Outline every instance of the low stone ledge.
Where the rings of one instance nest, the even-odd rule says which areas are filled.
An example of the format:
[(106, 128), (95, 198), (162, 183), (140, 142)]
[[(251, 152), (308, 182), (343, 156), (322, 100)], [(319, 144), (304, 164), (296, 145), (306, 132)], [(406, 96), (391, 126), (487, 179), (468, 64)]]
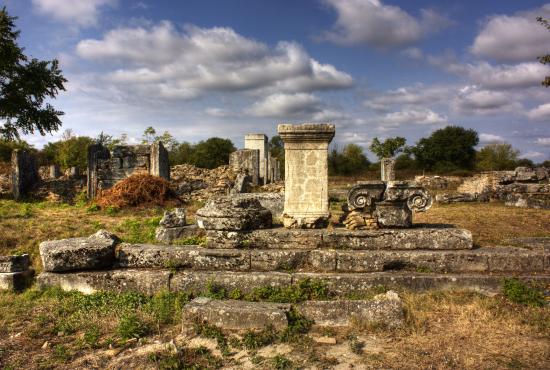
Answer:
[(52, 272), (56, 272), (86, 270), (100, 269), (113, 266), (115, 258), (115, 251), (116, 237), (105, 230), (101, 230), (88, 237), (48, 241), (40, 243), (39, 249), (42, 262), (45, 271)]
[(24, 254), (21, 255), (0, 256), (0, 273), (6, 273), (21, 272), (25, 271), (29, 269), (30, 259), (28, 254)]
[(254, 289), (262, 287), (271, 287), (275, 288), (289, 286), (292, 282), (292, 275), (288, 273), (272, 272), (262, 273), (264, 272), (231, 272), (225, 271), (215, 272), (197, 271), (193, 272), (187, 271), (179, 271), (173, 274), (170, 283), (170, 291), (184, 291), (198, 293), (206, 291), (209, 283), (227, 290), (229, 292), (234, 291), (238, 291), (245, 294), (252, 292)]
[(154, 270), (140, 270), (128, 269), (126, 270), (96, 271), (61, 273), (42, 272), (37, 278), (37, 283), (40, 288), (56, 286), (61, 288), (66, 291), (76, 290), (86, 294), (90, 294), (99, 291), (106, 291), (118, 293), (129, 292), (137, 292), (148, 295), (152, 295), (158, 292), (169, 289), (170, 271)]
[(257, 230), (246, 232), (207, 230), (207, 246), (210, 248), (226, 248), (287, 249), (315, 249), (321, 247), (323, 243), (322, 238), (322, 234), (323, 230), (301, 230), (280, 228)]
[(184, 320), (189, 321), (198, 320), (218, 327), (225, 330), (241, 331), (250, 330), (260, 330), (270, 326), (277, 330), (283, 330), (288, 326), (288, 322), (286, 314), (290, 309), (290, 305), (286, 304), (269, 303), (261, 302), (249, 302), (233, 300), (215, 300), (203, 297), (198, 297), (186, 305), (183, 310), (183, 316)]
[(404, 311), (403, 304), (397, 293), (393, 291), (388, 291), (387, 293), (378, 295), (370, 300), (346, 300), (324, 301), (310, 301), (302, 303), (296, 306), (296, 309), (307, 318), (313, 320), (315, 326), (324, 327), (345, 327), (367, 325), (375, 324), (390, 328), (396, 328), (402, 326), (404, 322)]
[(21, 291), (25, 289), (30, 286), (32, 282), (33, 272), (32, 270), (25, 270), (27, 271), (8, 272), (4, 273), (0, 273), (0, 290)]
[(168, 227), (160, 226), (155, 230), (155, 238), (158, 242), (163, 243), (170, 244), (176, 240), (185, 238), (203, 236), (204, 234), (204, 230), (199, 228), (195, 225), (188, 225), (184, 226), (179, 226), (167, 228)]

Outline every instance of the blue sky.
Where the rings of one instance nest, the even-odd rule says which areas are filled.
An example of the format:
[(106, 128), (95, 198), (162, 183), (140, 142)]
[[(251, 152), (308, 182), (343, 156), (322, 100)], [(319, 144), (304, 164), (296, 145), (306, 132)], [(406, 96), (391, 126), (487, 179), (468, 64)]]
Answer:
[[(409, 145), (439, 128), (452, 124), (477, 129), (482, 144), (504, 141), (512, 143), (526, 157), (538, 162), (550, 159), (550, 90), (542, 87), (539, 82), (550, 73), (550, 67), (538, 63), (536, 57), (550, 52), (550, 33), (534, 21), (540, 15), (550, 19), (550, 2), (528, 0), (493, 1), (299, 0), (188, 0), (184, 1), (120, 0), (1, 0), (11, 14), (19, 17), (17, 24), (21, 31), (20, 43), (30, 55), (44, 59), (59, 59), (68, 83), (53, 105), (64, 112), (63, 129), (71, 128), (78, 135), (96, 136), (101, 131), (117, 136), (125, 133), (136, 143), (146, 126), (154, 126), (159, 133), (168, 130), (179, 140), (193, 142), (213, 136), (228, 137), (238, 146), (242, 146), (244, 133), (257, 132), (275, 135), (277, 122), (333, 122), (337, 125), (336, 145), (355, 143), (367, 148), (373, 137), (406, 136)], [(60, 138), (62, 131), (45, 137), (34, 135), (25, 138), (38, 147)]]

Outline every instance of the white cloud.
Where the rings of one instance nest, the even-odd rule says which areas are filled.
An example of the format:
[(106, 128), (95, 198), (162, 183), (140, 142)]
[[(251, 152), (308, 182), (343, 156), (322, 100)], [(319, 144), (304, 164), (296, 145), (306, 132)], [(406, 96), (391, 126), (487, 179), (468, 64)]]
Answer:
[(352, 77), (331, 65), (323, 64), (311, 58), (299, 44), (291, 42), (280, 42), (271, 50), (266, 44), (241, 36), (230, 28), (203, 28), (188, 26), (181, 33), (169, 22), (165, 21), (151, 27), (119, 28), (106, 33), (101, 40), (83, 40), (77, 46), (77, 54), (83, 58), (118, 65), (119, 68), (106, 74), (106, 81), (115, 85), (122, 91), (163, 98), (184, 99), (195, 98), (208, 91), (248, 91), (261, 94), (310, 92), (318, 90), (348, 88), (353, 84)]
[(390, 90), (381, 94), (372, 97), (363, 102), (363, 105), (368, 108), (380, 112), (389, 111), (392, 106), (409, 106), (424, 105), (430, 103), (435, 103), (448, 98), (451, 88), (443, 86), (425, 86), (421, 84), (417, 85), (408, 87), (402, 87), (394, 90)]
[(500, 114), (508, 112), (520, 112), (523, 108), (520, 102), (513, 101), (512, 97), (505, 92), (479, 89), (475, 86), (467, 86), (461, 90), (456, 98), (452, 101), (452, 109), (458, 112), (469, 114), (479, 114), (483, 115)]
[(543, 146), (550, 146), (550, 137), (544, 137), (542, 138), (537, 138), (535, 142), (535, 144)]
[(388, 113), (380, 117), (379, 121), (382, 125), (391, 126), (414, 125), (435, 125), (448, 123), (446, 117), (426, 108), (420, 109), (413, 108), (411, 109), (406, 109), (399, 111)]
[(493, 134), (484, 133), (480, 133), (479, 136), (480, 142), (484, 143), (488, 143), (501, 142), (505, 141), (505, 140), (502, 136)]
[(270, 95), (262, 100), (255, 103), (248, 109), (245, 111), (249, 114), (259, 117), (278, 117), (295, 116), (315, 113), (319, 111), (319, 99), (311, 94), (304, 93), (286, 94), (279, 93)]
[(539, 121), (540, 120), (545, 120), (550, 121), (550, 103), (546, 103), (548, 104), (543, 104), (531, 110), (527, 113), (527, 115), (530, 119)]
[(520, 155), (521, 158), (536, 159), (537, 159), (541, 158), (545, 156), (545, 154), (537, 151), (530, 151)]
[(118, 0), (32, 0), (33, 7), (38, 13), (46, 15), (63, 22), (86, 27), (96, 25), (100, 12), (100, 8), (117, 5), (116, 4)]
[(550, 66), (541, 64), (536, 62), (526, 63), (522, 63), (514, 65), (498, 65), (494, 66), (486, 62), (482, 62), (475, 64), (468, 64), (462, 68), (471, 81), (489, 88), (505, 89), (514, 88), (522, 88), (534, 86), (540, 86), (541, 82), (550, 72)]
[(335, 9), (337, 13), (337, 20), (331, 31), (325, 32), (324, 39), (338, 44), (349, 45), (367, 44), (379, 47), (388, 47), (409, 44), (417, 41), (427, 34), (438, 30), (448, 25), (451, 21), (431, 10), (421, 9), (421, 18), (416, 18), (396, 6), (386, 5), (378, 0), (323, 0), (327, 5)]
[(510, 62), (527, 61), (533, 61), (544, 52), (550, 49), (550, 37), (548, 37), (548, 31), (536, 21), (536, 16), (550, 17), (550, 4), (546, 4), (541, 8), (526, 12), (517, 13), (511, 16), (505, 15), (497, 15), (488, 18), (480, 32), (475, 39), (473, 44), (470, 49), (473, 54), (480, 57), (488, 57), (500, 61)]

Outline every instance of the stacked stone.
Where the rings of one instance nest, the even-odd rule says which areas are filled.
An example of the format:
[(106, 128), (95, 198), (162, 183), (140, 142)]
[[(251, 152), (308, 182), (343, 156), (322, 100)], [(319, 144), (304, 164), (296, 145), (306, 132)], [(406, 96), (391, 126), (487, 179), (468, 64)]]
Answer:
[(170, 243), (175, 240), (196, 235), (198, 231), (196, 225), (187, 225), (186, 218), (186, 214), (184, 208), (176, 208), (171, 211), (165, 211), (164, 215), (159, 224), (159, 226), (156, 230), (156, 240), (163, 243)]
[(346, 215), (343, 223), (347, 229), (352, 230), (373, 230), (379, 228), (378, 222), (375, 216), (371, 213), (358, 210), (353, 210)]
[(32, 276), (32, 272), (29, 268), (29, 254), (24, 254), (22, 255), (0, 256), (0, 290), (4, 290), (19, 291), (25, 289), (29, 284)]

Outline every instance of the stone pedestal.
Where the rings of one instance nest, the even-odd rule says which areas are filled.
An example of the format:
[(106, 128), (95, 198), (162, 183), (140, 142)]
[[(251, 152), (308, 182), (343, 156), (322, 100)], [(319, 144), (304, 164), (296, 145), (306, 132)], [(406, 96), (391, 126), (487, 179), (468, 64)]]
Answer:
[(331, 124), (302, 124), (298, 125), (288, 124), (280, 124), (277, 131), (284, 143), (285, 155), (285, 199), (283, 221), (286, 228), (321, 228), (327, 226), (329, 217), (328, 186), (328, 146), (335, 134), (335, 126)]
[(392, 202), (384, 201), (376, 204), (375, 215), (377, 219), (378, 224), (382, 227), (398, 227), (407, 228), (412, 226), (412, 212), (408, 207), (406, 202)]
[(245, 149), (259, 150), (259, 180), (261, 184), (266, 184), (269, 180), (269, 171), (268, 154), (269, 152), (267, 135), (263, 134), (246, 134), (245, 137)]

